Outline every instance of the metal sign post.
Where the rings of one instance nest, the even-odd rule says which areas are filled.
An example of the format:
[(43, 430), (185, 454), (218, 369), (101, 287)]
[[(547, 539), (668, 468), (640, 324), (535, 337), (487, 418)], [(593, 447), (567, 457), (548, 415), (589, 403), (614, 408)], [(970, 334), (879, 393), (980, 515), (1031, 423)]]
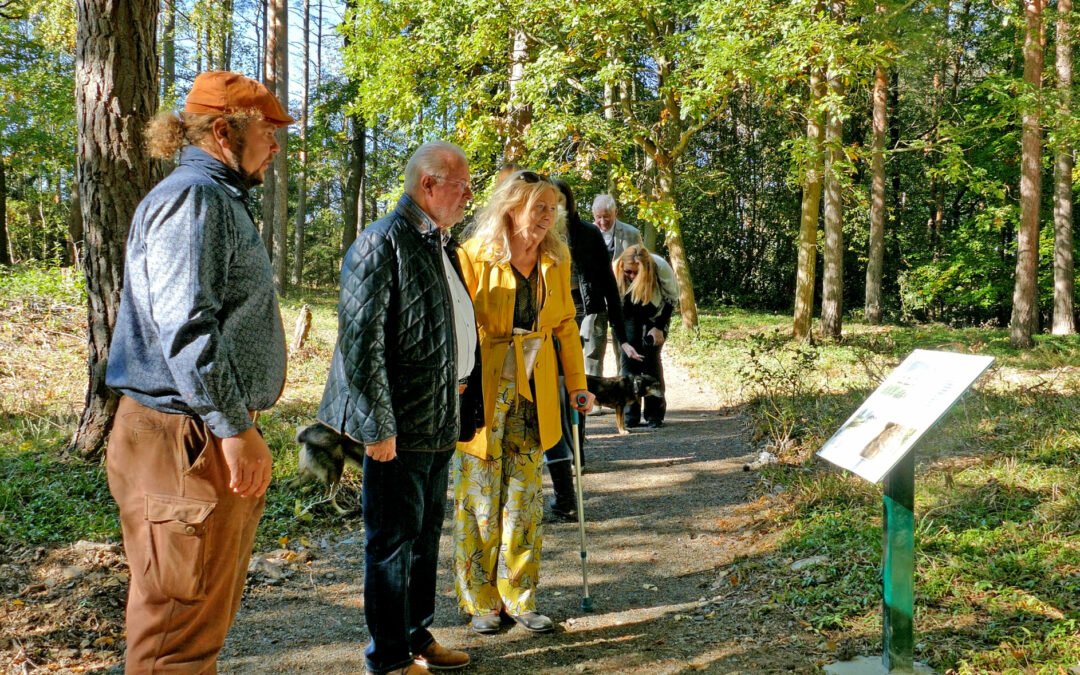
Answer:
[(913, 672), (913, 596), (914, 574), (914, 531), (913, 508), (914, 486), (914, 453), (909, 451), (884, 479), (883, 511), (883, 662), (886, 672)]

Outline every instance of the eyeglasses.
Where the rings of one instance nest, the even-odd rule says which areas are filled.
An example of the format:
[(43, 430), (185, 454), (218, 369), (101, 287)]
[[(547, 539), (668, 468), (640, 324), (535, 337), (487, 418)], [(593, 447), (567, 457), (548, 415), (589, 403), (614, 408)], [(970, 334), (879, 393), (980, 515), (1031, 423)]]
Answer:
[(529, 184), (534, 184), (540, 182), (546, 182), (551, 183), (550, 179), (543, 175), (530, 170), (525, 170), (517, 173), (514, 179), (522, 180)]
[(471, 181), (464, 181), (439, 175), (432, 175), (432, 177), (438, 180), (443, 180), (450, 183), (453, 183), (461, 187), (463, 192), (472, 192), (472, 185)]

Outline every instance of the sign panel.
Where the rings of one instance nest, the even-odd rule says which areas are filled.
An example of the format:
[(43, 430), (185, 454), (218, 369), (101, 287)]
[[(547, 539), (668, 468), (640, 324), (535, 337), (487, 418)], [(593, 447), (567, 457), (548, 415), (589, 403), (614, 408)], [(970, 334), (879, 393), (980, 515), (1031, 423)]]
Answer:
[(887, 378), (825, 444), (817, 454), (821, 457), (874, 483), (878, 483), (993, 362), (994, 357), (915, 349)]

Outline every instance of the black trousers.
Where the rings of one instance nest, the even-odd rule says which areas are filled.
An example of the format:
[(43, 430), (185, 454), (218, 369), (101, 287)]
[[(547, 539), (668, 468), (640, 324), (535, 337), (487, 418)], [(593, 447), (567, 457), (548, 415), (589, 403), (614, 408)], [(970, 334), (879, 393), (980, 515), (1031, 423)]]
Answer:
[[(661, 348), (645, 344), (634, 345), (638, 352), (645, 358), (641, 361), (635, 361), (620, 352), (620, 374), (625, 376), (644, 375), (649, 375), (658, 379), (662, 387), (665, 386), (660, 352)], [(640, 423), (643, 415), (646, 422), (663, 422), (666, 412), (666, 399), (662, 396), (644, 396), (644, 407), (641, 401), (637, 400), (625, 407), (625, 420), (628, 425), (636, 425)]]

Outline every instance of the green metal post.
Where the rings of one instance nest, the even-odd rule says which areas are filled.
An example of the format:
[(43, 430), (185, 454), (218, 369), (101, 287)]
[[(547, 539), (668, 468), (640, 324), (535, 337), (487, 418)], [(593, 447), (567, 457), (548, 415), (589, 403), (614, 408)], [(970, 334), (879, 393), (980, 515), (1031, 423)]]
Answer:
[(913, 504), (914, 490), (914, 451), (909, 451), (884, 479), (883, 574), (883, 664), (888, 673), (913, 673), (913, 606), (914, 538)]

